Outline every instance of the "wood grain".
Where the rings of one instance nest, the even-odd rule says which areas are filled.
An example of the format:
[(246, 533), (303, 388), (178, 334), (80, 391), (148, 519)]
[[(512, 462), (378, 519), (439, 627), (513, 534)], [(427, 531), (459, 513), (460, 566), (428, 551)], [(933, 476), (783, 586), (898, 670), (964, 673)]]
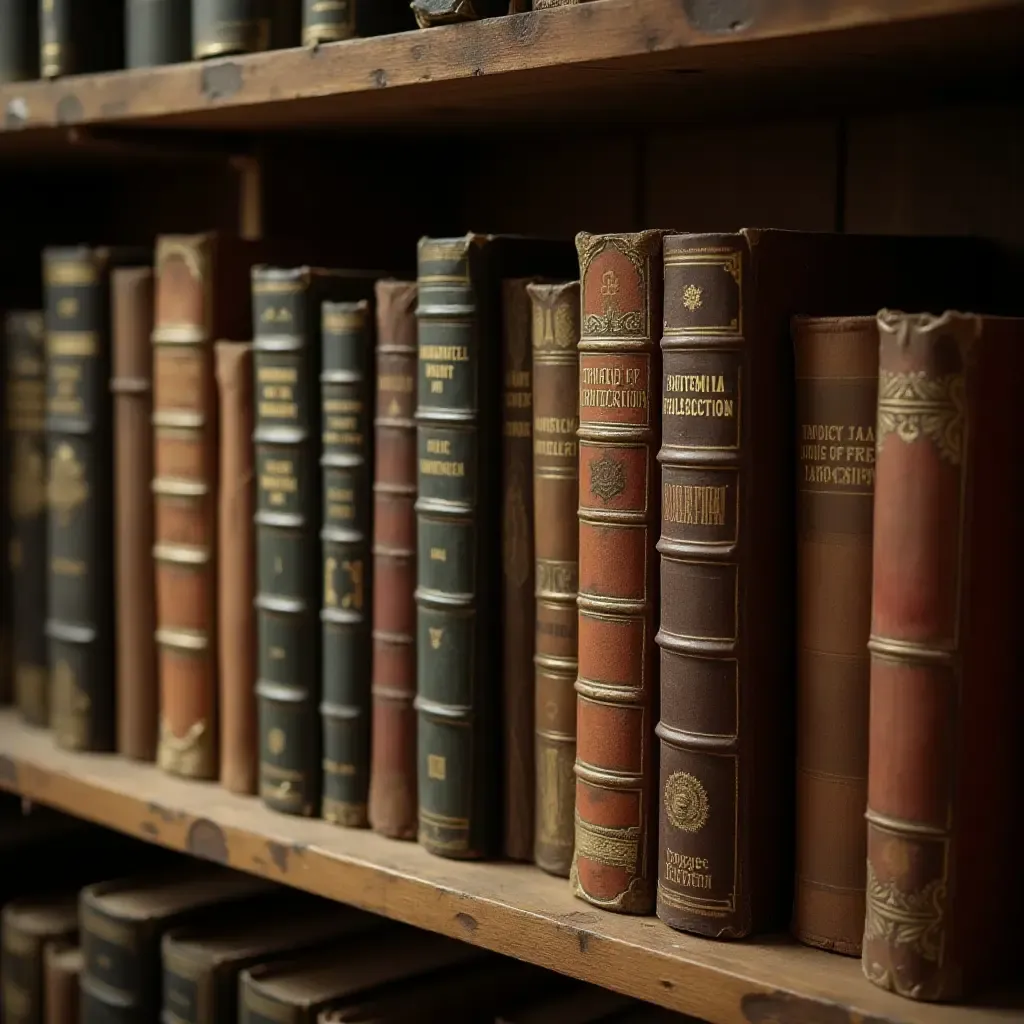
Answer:
[(902, 1000), (867, 983), (857, 962), (800, 946), (784, 937), (741, 943), (718, 943), (675, 933), (653, 918), (633, 918), (601, 912), (571, 897), (567, 883), (524, 865), (456, 863), (431, 856), (415, 844), (390, 841), (369, 831), (338, 829), (323, 822), (275, 815), (253, 798), (232, 796), (215, 785), (172, 778), (151, 767), (104, 755), (78, 755), (55, 749), (48, 733), (23, 728), (12, 711), (0, 712), (0, 788), (158, 844), (224, 864), (462, 940), (720, 1024), (878, 1024), (894, 1022), (929, 1024), (993, 1024), (1020, 1020), (1024, 1001), (1007, 1002), (1007, 1009), (939, 1007)]

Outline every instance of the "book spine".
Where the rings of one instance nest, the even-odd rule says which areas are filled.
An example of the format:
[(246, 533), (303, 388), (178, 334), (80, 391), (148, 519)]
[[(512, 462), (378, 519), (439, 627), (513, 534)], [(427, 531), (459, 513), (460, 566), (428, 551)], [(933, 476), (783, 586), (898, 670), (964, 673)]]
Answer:
[(0, 37), (0, 84), (34, 79), (39, 77), (39, 0), (0, 0), (0, 23), (3, 27)]
[(411, 6), (420, 29), (437, 25), (476, 20), (480, 18), (506, 15), (509, 11), (510, 0), (412, 0)]
[(40, 52), (40, 71), (44, 79), (113, 69), (122, 66), (125, 53), (124, 18), (124, 0), (39, 0)]
[(247, 794), (256, 792), (258, 753), (257, 715), (253, 681), (256, 677), (255, 571), (253, 435), (253, 360), (251, 343), (217, 342), (215, 348), (215, 368), (219, 394), (220, 422), (220, 456), (217, 551), (218, 567), (218, 661), (221, 785), (232, 792)]
[(5, 1024), (34, 1024), (42, 1019), (44, 997), (43, 990), (43, 949), (40, 940), (17, 924), (9, 910), (4, 916), (2, 931), (2, 950), (0, 954), (0, 966), (2, 1017)]
[(197, 963), (192, 957), (181, 955), (175, 948), (174, 942), (165, 934), (162, 943), (161, 957), (162, 975), (162, 1010), (160, 1020), (166, 1024), (221, 1024), (217, 1015), (217, 991), (215, 974), (216, 968)]
[(796, 893), (793, 926), (795, 937), (808, 944), (849, 955), (860, 955), (864, 924), (866, 839), (863, 816), (867, 802), (869, 665), (867, 643), (870, 627), (872, 529), (879, 340), (875, 317), (795, 318), (792, 331), (796, 366), (796, 464), (798, 468), (797, 676), (798, 692)]
[(158, 714), (157, 699), (157, 663), (154, 637), (156, 625), (154, 568), (153, 564), (154, 512), (151, 482), (153, 477), (152, 386), (153, 271), (147, 267), (114, 269), (111, 279), (112, 307), (112, 378), (110, 383), (114, 407), (114, 442), (116, 657), (117, 751), (126, 756), (151, 762), (155, 758)]
[(160, 719), (157, 762), (165, 772), (209, 780), (217, 776), (216, 669), (216, 583), (217, 421), (211, 319), (216, 283), (214, 279), (215, 236), (161, 236), (156, 251), (156, 303), (153, 334), (153, 408), (155, 528), (154, 556), (157, 600), (157, 634)]
[(80, 1024), (80, 996), (79, 987), (82, 964), (82, 955), (79, 947), (60, 944), (47, 945), (44, 954), (44, 983), (45, 991), (43, 1024)]
[(240, 977), (239, 988), (239, 1024), (314, 1024), (317, 1019), (316, 1008), (309, 1012), (302, 1006), (295, 1002), (278, 1000), (264, 995), (250, 979), (244, 970)]
[(158, 1006), (149, 1004), (146, 993), (159, 985), (158, 962), (150, 962), (149, 957), (159, 953), (148, 940), (149, 923), (145, 922), (130, 922), (116, 919), (92, 906), (85, 891), (80, 900), (80, 937), (83, 961), (80, 976), (80, 1015), (84, 1024), (148, 1024), (156, 1018)]
[(349, 39), (356, 34), (356, 0), (303, 0), (303, 16), (302, 39), (304, 45), (312, 45)]
[(271, 0), (192, 0), (192, 57), (196, 60), (229, 55), (265, 51), (271, 48), (273, 23)]
[(74, 72), (75, 63), (71, 26), (72, 6), (78, 0), (39, 0), (40, 73), (42, 78), (54, 78)]
[(565, 284), (531, 284), (528, 289), (532, 302), (534, 534), (536, 611), (535, 696), (534, 704), (536, 805), (534, 859), (540, 867), (554, 875), (569, 876), (574, 846), (576, 727), (576, 697), (574, 686), (578, 671), (578, 626), (576, 605), (579, 579), (578, 470), (580, 294), (578, 281)]
[(534, 840), (534, 653), (535, 615), (533, 550), (532, 397), (531, 310), (526, 278), (502, 281), (503, 345), (502, 460), (504, 500), (502, 506), (503, 659), (504, 819), (504, 855), (511, 860), (532, 860)]
[(317, 531), (320, 510), (318, 453), (319, 387), (317, 376), (319, 353), (311, 343), (308, 318), (319, 314), (307, 308), (310, 279), (307, 272), (253, 269), (254, 332), (256, 512), (254, 516), (257, 559), (256, 590), (260, 796), (269, 807), (288, 813), (311, 816), (319, 809), (321, 760), (319, 717), (320, 647), (317, 596), (320, 560)]
[(189, 61), (191, 54), (191, 0), (127, 0), (125, 11), (127, 47), (126, 54), (126, 68), (141, 68)]
[(52, 724), (58, 745), (71, 749), (106, 751), (114, 747), (113, 625), (111, 443), (109, 380), (109, 281), (106, 255), (98, 249), (52, 249), (44, 251), (47, 363), (46, 417), (48, 476), (48, 609), (46, 622)]
[[(497, 351), (482, 351), (498, 339), (481, 339), (477, 265), (486, 242), (473, 236), (460, 239), (421, 239), (418, 249), (417, 518), (417, 669), (419, 840), (431, 853), (464, 859), (493, 854), (497, 820), (494, 736), (490, 733), (494, 684), (484, 665), (500, 665), (500, 637), (482, 634), (479, 616), (499, 599), (490, 575), (494, 559), (488, 545), (498, 546), (497, 517), (480, 520), (480, 499), (483, 494), (479, 430), (482, 403), (498, 403), (499, 389)], [(479, 647), (487, 643), (489, 659)]]
[(366, 827), (370, 746), (370, 625), (367, 613), (371, 591), (370, 568), (370, 486), (372, 403), (368, 372), (372, 347), (369, 302), (323, 302), (321, 338), (322, 364), (321, 374), (323, 527), (321, 533), (323, 567), (322, 624), (322, 703), (323, 779), (322, 816), (332, 823), (352, 827)]
[(11, 312), (6, 317), (7, 357), (7, 417), (10, 451), (10, 597), (15, 701), (25, 721), (43, 727), (49, 723), (47, 648), (45, 625), (47, 602), (47, 520), (45, 412), (46, 400), (46, 365), (44, 324), (41, 312)]
[(577, 235), (581, 286), (581, 337), (579, 345), (579, 582), (575, 849), (570, 877), (575, 894), (596, 905), (623, 913), (649, 913), (653, 905), (656, 844), (653, 726), (657, 707), (657, 668), (650, 639), (657, 621), (658, 598), (655, 535), (657, 486), (654, 460), (660, 430), (654, 399), (660, 368), (662, 233), (645, 232), (632, 235)]
[(374, 830), (394, 838), (415, 839), (417, 821), (416, 713), (413, 706), (416, 688), (415, 604), (416, 566), (416, 431), (414, 418), (416, 386), (416, 284), (402, 281), (379, 281), (376, 286), (377, 334), (377, 379), (373, 542), (372, 723), (371, 764), (368, 816)]

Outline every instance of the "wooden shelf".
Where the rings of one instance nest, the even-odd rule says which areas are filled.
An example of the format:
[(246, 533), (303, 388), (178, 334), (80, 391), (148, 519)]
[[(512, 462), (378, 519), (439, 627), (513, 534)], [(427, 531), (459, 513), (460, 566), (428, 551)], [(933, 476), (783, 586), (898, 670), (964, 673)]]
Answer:
[(235, 797), (216, 786), (171, 778), (154, 767), (104, 755), (77, 755), (54, 748), (50, 734), (23, 726), (11, 710), (0, 712), (0, 788), (145, 840), (230, 866), (499, 952), (720, 1024), (879, 1024), (897, 1022), (932, 1024), (993, 1024), (1020, 1020), (1024, 1002), (1015, 997), (998, 1001), (1007, 1008), (940, 1007), (906, 1001), (875, 988), (862, 977), (859, 962), (799, 946), (784, 937), (741, 943), (719, 943), (675, 933), (654, 918), (635, 918), (598, 911), (571, 896), (567, 883), (526, 865), (460, 863), (433, 857), (414, 844), (388, 840), (367, 831), (340, 829), (320, 821), (282, 816), (266, 809), (254, 798)]

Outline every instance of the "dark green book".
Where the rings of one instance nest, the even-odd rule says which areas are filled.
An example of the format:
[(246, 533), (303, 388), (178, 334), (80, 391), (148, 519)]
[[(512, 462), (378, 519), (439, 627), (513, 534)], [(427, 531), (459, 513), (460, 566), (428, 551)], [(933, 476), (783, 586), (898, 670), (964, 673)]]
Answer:
[(256, 404), (254, 437), (257, 492), (255, 523), (257, 565), (257, 693), (260, 742), (260, 794), (266, 805), (287, 813), (312, 816), (320, 809), (321, 746), (319, 706), (321, 697), (320, 610), (321, 562), (318, 536), (321, 523), (320, 400), (321, 305), (324, 300), (365, 298), (372, 294), (374, 275), (303, 267), (286, 270), (257, 265), (252, 271), (254, 337), (253, 356)]
[(46, 249), (43, 254), (47, 369), (45, 426), (48, 475), (48, 568), (46, 629), (50, 686), (50, 719), (58, 745), (71, 749), (101, 751), (114, 749), (113, 594), (112, 566), (113, 562), (110, 363), (110, 271), (113, 266), (150, 263), (153, 255), (149, 251), (78, 247)]
[(328, 821), (351, 827), (366, 827), (370, 742), (370, 554), (372, 397), (368, 372), (373, 350), (371, 308), (367, 301), (354, 302), (324, 302), (322, 309), (322, 369), (321, 374), (323, 523), (321, 534), (324, 578), (323, 607), (321, 611), (323, 664), (321, 713), (323, 748), (322, 816)]
[(39, 77), (39, 0), (0, 0), (0, 84), (11, 82), (35, 79)]
[(116, 69), (124, 65), (124, 0), (39, 0), (41, 77), (50, 78)]
[(502, 745), (498, 714), (502, 680), (500, 495), (502, 487), (500, 449), (501, 410), (502, 280), (532, 276), (570, 278), (576, 269), (572, 244), (472, 234), (456, 239), (421, 239), (418, 250), (417, 519), (417, 668), (419, 840), (430, 852), (457, 858), (482, 858), (498, 852), (500, 838)]
[(191, 12), (192, 0), (125, 0), (126, 38), (126, 68), (148, 67), (187, 61), (191, 59)]
[(302, 15), (301, 0), (192, 0), (192, 55), (196, 60), (228, 55), (263, 51), (299, 45)]

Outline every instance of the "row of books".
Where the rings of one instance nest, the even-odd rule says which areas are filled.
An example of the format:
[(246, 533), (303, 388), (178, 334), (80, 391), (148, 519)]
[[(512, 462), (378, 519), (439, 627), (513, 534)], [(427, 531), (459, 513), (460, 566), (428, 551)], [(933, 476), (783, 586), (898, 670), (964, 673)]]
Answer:
[[(1005, 428), (1021, 345), (1020, 321), (990, 317), (1002, 256), (981, 241), (759, 231), (714, 234), (579, 235), (575, 244), (483, 235), (421, 240), (416, 283), (361, 272), (253, 266), (282, 248), (209, 236), (160, 238), (155, 257), (109, 250), (51, 250), (45, 254), (46, 332), (35, 315), (34, 384), (12, 363), (13, 493), (39, 497), (15, 513), (17, 677), (22, 708), (68, 747), (110, 749), (117, 706), (121, 752), (158, 759), (167, 770), (207, 779), (219, 773), (232, 789), (257, 788), (270, 807), (413, 838), (440, 856), (533, 859), (599, 908), (658, 915), (674, 928), (732, 939), (789, 925), (806, 942), (862, 957), (873, 981), (915, 998), (957, 999), (1014, 956), (1000, 929), (1022, 897), (1009, 865), (1002, 890), (975, 888), (1013, 852), (1023, 816), (1014, 788), (1021, 709), (1009, 648), (1017, 602), (1020, 431)], [(105, 357), (112, 279), (117, 427), (111, 446)], [(117, 498), (118, 599), (102, 588), (111, 557), (110, 468)], [(13, 318), (13, 356), (31, 336), (32, 315)], [(949, 306), (982, 311), (968, 316), (877, 312)], [(369, 365), (377, 323), (376, 426)], [(24, 596), (47, 590), (49, 611), (28, 607)]]
[[(0, 10), (0, 83), (127, 68), (139, 68), (306, 45), (310, 46), (384, 34), (530, 10), (528, 0), (352, 0), (6, 0)], [(533, 8), (564, 6), (580, 0), (533, 0)]]
[(80, 890), (59, 871), (44, 889), (26, 885), (3, 904), (0, 994), (7, 1024), (93, 1024), (114, 1018), (127, 1024), (219, 1024), (285, 1021), (301, 1024), (431, 1024), (457, 1020), (477, 1024), (681, 1024), (691, 1020), (487, 951), (221, 868), (166, 855), (144, 868), (138, 867), (139, 846), (112, 834), (44, 819), (44, 827), (4, 819), (0, 856), (46, 855), (47, 847), (59, 846), (66, 858), (69, 839), (93, 859), (77, 871)]

